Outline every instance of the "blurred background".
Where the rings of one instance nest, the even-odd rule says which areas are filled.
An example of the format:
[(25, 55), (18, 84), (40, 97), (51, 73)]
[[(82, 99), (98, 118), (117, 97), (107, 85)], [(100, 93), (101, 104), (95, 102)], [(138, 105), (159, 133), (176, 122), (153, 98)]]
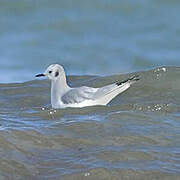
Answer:
[(180, 0), (96, 0), (92, 1), (88, 0), (40, 0), (36, 1), (30, 0), (0, 0), (0, 83), (22, 82), (34, 79), (34, 74), (43, 72), (48, 65), (54, 63), (59, 63), (64, 65), (68, 75), (109, 75), (144, 70), (163, 65), (168, 66), (180, 66)]

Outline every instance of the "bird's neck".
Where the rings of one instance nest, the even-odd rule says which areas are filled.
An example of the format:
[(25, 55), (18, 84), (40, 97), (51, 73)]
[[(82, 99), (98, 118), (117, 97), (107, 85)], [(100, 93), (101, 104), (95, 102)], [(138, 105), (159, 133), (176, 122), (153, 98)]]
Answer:
[(51, 103), (53, 108), (58, 106), (58, 105), (60, 101), (60, 99), (70, 88), (67, 84), (65, 75), (61, 75), (59, 78), (51, 82)]

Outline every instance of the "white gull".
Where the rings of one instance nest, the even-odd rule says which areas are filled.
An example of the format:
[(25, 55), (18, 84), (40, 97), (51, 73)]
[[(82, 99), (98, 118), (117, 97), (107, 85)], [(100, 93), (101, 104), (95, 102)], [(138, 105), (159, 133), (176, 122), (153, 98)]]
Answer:
[(100, 105), (107, 105), (114, 97), (128, 89), (131, 85), (132, 84), (139, 80), (138, 76), (134, 76), (124, 81), (119, 82), (104, 86), (105, 87), (96, 88), (84, 86), (72, 88), (67, 85), (64, 69), (61, 65), (57, 64), (51, 64), (43, 74), (39, 74), (35, 76), (38, 77), (44, 76), (48, 77), (51, 81), (51, 102), (52, 108), (56, 108), (77, 107), (82, 107)]

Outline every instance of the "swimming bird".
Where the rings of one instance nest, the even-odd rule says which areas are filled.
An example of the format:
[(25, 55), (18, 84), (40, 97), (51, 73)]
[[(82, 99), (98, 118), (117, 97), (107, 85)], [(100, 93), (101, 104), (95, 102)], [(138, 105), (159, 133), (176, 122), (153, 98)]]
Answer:
[(39, 74), (35, 76), (38, 77), (44, 76), (48, 77), (51, 81), (51, 102), (52, 108), (59, 109), (59, 108), (74, 107), (82, 107), (98, 105), (106, 105), (114, 98), (119, 94), (123, 92), (129, 88), (132, 84), (139, 80), (138, 76), (134, 76), (126, 80), (101, 87), (97, 88), (89, 87), (85, 86), (77, 87), (71, 88), (73, 87), (68, 86), (66, 79), (64, 68), (61, 65), (57, 64), (51, 64), (46, 70), (43, 74)]

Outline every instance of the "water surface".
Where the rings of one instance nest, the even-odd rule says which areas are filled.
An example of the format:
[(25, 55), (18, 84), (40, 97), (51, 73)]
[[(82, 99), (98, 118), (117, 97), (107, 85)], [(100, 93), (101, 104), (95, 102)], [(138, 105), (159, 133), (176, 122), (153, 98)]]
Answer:
[(53, 2), (46, 0), (31, 1), (27, 0), (0, 0), (0, 7), (0, 83), (29, 81), (34, 78), (34, 74), (44, 70), (48, 65), (57, 62), (64, 65), (66, 70), (69, 75), (108, 75), (131, 72), (147, 69), (155, 68), (158, 66), (167, 65), (180, 66), (180, 26), (179, 22), (180, 16), (180, 1), (176, 0), (102, 0), (91, 1), (77, 0), (53, 0)]
[[(162, 67), (146, 71), (141, 71), (134, 73), (140, 75), (141, 79), (128, 90), (116, 98), (107, 106), (99, 106), (80, 108), (70, 108), (59, 110), (51, 109), (50, 104), (50, 85), (48, 80), (40, 80), (30, 81), (23, 83), (0, 84), (0, 159), (0, 179), (108, 179), (180, 179), (180, 96), (179, 92), (180, 88), (180, 72), (178, 67)], [(125, 75), (107, 76), (69, 76), (68, 81), (71, 86), (87, 85), (97, 87), (112, 83), (118, 80), (123, 80), (134, 74), (123, 74)]]
[[(180, 26), (179, 22), (180, 16), (180, 0), (99, 0), (93, 1), (75, 0), (40, 0), (36, 1), (24, 0), (0, 0), (0, 7), (0, 180), (58, 179), (76, 180), (85, 179), (97, 180), (102, 179), (108, 180), (127, 179), (137, 180), (142, 179), (180, 179), (180, 70)], [(34, 80), (35, 74), (43, 72), (48, 65), (56, 62), (63, 65), (68, 75), (68, 83), (72, 86), (79, 86), (84, 85), (98, 87), (125, 79), (135, 74), (139, 74), (141, 79), (128, 90), (116, 98), (107, 106), (99, 106), (76, 109), (70, 108), (59, 110), (51, 109), (50, 102), (50, 82), (46, 80)]]

